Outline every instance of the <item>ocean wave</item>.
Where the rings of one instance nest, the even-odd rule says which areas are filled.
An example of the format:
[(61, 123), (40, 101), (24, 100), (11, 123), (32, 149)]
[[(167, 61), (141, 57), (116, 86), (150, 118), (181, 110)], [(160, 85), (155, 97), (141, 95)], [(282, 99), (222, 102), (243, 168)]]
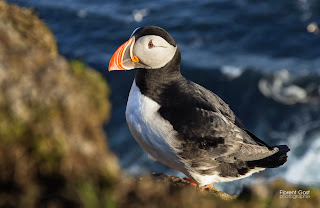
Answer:
[(272, 98), (276, 101), (287, 105), (291, 105), (299, 103), (320, 103), (320, 76), (315, 76), (311, 77), (310, 75), (297, 77), (290, 74), (287, 70), (283, 69), (284, 70), (278, 71), (270, 77), (266, 78), (262, 78), (259, 82), (258, 86), (260, 91), (264, 96)]
[(288, 181), (295, 184), (300, 185), (316, 186), (320, 187), (320, 177), (319, 173), (320, 161), (320, 122), (316, 123), (310, 123), (312, 124), (302, 126), (296, 134), (292, 134), (289, 138), (289, 145), (291, 145), (291, 149), (292, 153), (290, 153), (288, 161), (288, 167), (284, 174), (284, 178)]

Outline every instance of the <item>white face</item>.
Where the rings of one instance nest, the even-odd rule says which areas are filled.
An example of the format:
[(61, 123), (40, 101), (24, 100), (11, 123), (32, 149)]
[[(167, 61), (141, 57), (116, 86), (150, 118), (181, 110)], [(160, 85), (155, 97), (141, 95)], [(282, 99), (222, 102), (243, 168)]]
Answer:
[(136, 41), (133, 48), (133, 55), (137, 56), (141, 62), (147, 65), (145, 68), (151, 69), (160, 68), (166, 65), (173, 57), (177, 49), (177, 47), (175, 47), (168, 43), (166, 40), (159, 36), (153, 35), (146, 35), (148, 36), (143, 36), (136, 40)]

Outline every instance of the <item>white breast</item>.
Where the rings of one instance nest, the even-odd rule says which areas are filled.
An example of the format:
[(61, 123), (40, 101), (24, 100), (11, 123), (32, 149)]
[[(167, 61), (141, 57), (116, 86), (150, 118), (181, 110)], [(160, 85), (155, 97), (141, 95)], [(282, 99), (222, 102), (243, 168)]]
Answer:
[(173, 128), (173, 127), (169, 122), (162, 118), (158, 111), (160, 107), (158, 103), (147, 97), (142, 94), (134, 81), (131, 88), (126, 109), (126, 119), (130, 130), (132, 134), (138, 143), (155, 159), (170, 167), (180, 171), (186, 174), (187, 172), (184, 165), (176, 154), (176, 147), (179, 147), (179, 144), (174, 137), (177, 136), (177, 132)]

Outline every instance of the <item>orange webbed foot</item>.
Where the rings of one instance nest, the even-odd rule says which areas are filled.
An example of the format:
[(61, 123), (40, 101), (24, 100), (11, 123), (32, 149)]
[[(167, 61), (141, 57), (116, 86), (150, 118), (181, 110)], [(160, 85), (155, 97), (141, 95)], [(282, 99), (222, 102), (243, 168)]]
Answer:
[[(191, 185), (195, 187), (198, 187), (197, 183), (191, 179), (189, 178), (185, 178), (183, 179)], [(207, 189), (212, 189), (214, 185), (214, 184), (215, 183), (204, 186), (198, 189), (201, 191), (201, 192)]]
[(212, 184), (210, 184), (200, 188), (201, 193), (202, 192), (207, 189), (212, 189), (214, 185), (214, 183)]

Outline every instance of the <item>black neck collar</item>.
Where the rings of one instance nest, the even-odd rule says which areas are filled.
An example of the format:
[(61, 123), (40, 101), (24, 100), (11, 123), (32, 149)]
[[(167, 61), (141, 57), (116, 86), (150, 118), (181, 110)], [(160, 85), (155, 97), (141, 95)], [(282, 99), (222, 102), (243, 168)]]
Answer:
[(158, 69), (137, 69), (136, 75), (135, 78), (136, 83), (139, 88), (141, 93), (151, 98), (155, 96), (159, 96), (164, 88), (171, 83), (182, 78), (183, 78), (180, 72), (181, 53), (180, 52), (178, 48), (172, 60), (163, 67)]

